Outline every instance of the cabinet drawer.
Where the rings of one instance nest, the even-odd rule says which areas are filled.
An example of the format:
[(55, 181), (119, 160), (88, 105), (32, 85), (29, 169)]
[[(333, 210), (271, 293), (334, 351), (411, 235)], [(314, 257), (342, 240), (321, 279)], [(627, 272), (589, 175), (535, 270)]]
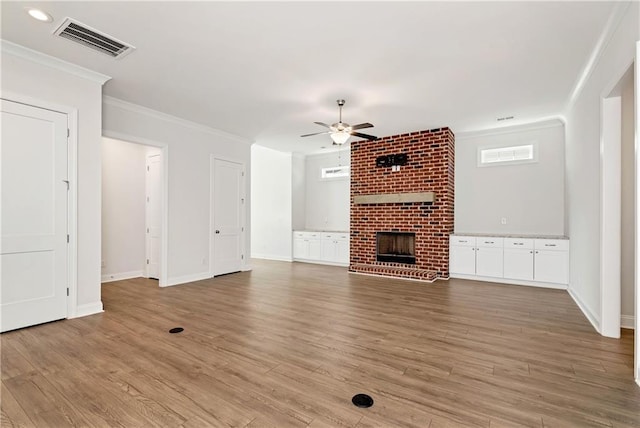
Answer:
[(536, 239), (534, 245), (536, 250), (546, 250), (565, 251), (569, 251), (569, 240), (557, 239)]
[(338, 234), (337, 239), (344, 240), (348, 240), (350, 239), (350, 235), (347, 233), (343, 234)]
[(534, 249), (534, 239), (518, 238), (504, 238), (504, 248), (507, 249), (513, 248), (516, 249)]
[(467, 236), (457, 236), (451, 235), (450, 238), (450, 245), (459, 246), (468, 246), (472, 247), (475, 246), (476, 242), (476, 238), (475, 237)]
[(479, 247), (502, 248), (504, 243), (504, 238), (490, 237), (478, 237), (476, 240), (476, 246)]

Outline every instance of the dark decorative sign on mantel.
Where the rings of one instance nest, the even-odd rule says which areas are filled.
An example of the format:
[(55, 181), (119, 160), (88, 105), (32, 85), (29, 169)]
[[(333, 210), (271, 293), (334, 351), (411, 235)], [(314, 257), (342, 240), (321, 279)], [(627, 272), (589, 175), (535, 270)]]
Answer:
[(376, 158), (376, 167), (390, 167), (398, 165), (406, 165), (408, 161), (408, 157), (407, 153), (402, 153), (398, 154), (384, 155)]

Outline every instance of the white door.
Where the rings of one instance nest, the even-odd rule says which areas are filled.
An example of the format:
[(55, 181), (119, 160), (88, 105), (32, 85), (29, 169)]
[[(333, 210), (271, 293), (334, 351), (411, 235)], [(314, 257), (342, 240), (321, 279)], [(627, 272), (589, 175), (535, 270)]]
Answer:
[(504, 250), (504, 278), (524, 280), (533, 280), (533, 271), (534, 265), (533, 249), (517, 249), (509, 248)]
[(146, 254), (147, 258), (146, 263), (146, 276), (149, 278), (159, 279), (160, 271), (161, 238), (162, 222), (162, 156), (158, 154), (147, 156), (146, 165), (147, 170), (146, 177)]
[(482, 276), (502, 278), (503, 276), (503, 248), (487, 247), (476, 247), (476, 275)]
[(450, 273), (455, 274), (461, 274), (474, 275), (476, 272), (476, 254), (475, 247), (471, 246), (458, 246), (452, 245), (450, 248)]
[(219, 159), (212, 158), (213, 170), (211, 187), (213, 191), (212, 200), (212, 208), (213, 218), (211, 223), (213, 227), (212, 236), (213, 247), (212, 251), (213, 257), (213, 276), (240, 271), (243, 263), (243, 251), (242, 238), (243, 234), (244, 184), (244, 168), (242, 164)]
[(67, 118), (65, 114), (22, 104), (1, 100), (1, 119), (2, 127), (0, 143), (1, 185), (0, 259), (1, 273), (0, 298), (0, 331), (6, 331), (60, 319), (67, 317), (67, 279), (68, 275), (67, 232)]

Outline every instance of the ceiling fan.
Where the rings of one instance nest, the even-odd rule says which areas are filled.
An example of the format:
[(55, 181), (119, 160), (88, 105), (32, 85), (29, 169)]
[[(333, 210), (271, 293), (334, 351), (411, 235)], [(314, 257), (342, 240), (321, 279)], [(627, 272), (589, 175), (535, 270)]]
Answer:
[(340, 98), (337, 102), (339, 109), (339, 122), (329, 125), (322, 122), (313, 122), (319, 125), (330, 129), (329, 131), (307, 134), (300, 136), (303, 137), (325, 134), (329, 134), (333, 141), (333, 145), (342, 145), (352, 136), (363, 138), (369, 140), (377, 140), (378, 137), (357, 132), (356, 130), (373, 127), (372, 123), (363, 123), (351, 126), (347, 123), (342, 122), (342, 108), (346, 101)]

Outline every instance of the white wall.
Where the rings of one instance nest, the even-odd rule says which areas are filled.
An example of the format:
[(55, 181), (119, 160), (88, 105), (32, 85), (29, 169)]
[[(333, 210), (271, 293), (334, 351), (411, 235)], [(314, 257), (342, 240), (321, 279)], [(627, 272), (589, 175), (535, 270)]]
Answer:
[(166, 171), (168, 183), (168, 222), (167, 285), (173, 285), (209, 277), (210, 191), (210, 154), (233, 161), (244, 163), (247, 192), (245, 207), (246, 220), (244, 246), (247, 254), (250, 248), (250, 141), (141, 107), (114, 99), (105, 97), (103, 108), (103, 131), (105, 136), (138, 143), (164, 146), (168, 166)]
[(70, 316), (80, 316), (102, 311), (100, 278), (101, 228), (101, 96), (102, 84), (56, 68), (38, 63), (39, 59), (31, 60), (8, 53), (3, 43), (1, 84), (3, 97), (23, 101), (37, 105), (41, 102), (54, 104), (66, 108), (77, 109), (78, 115), (77, 129), (72, 129), (73, 133), (77, 132), (77, 183), (72, 183), (72, 188), (77, 187), (77, 272), (72, 273), (77, 275), (76, 297), (72, 303)]
[(633, 67), (625, 75), (622, 82), (621, 91), (622, 122), (621, 167), (621, 268), (621, 302), (622, 326), (631, 327), (634, 315), (635, 289), (634, 279), (635, 271), (635, 181), (635, 131), (634, 86)]
[(600, 325), (600, 242), (599, 238), (600, 220), (600, 149), (601, 99), (620, 79), (633, 61), (635, 54), (635, 43), (638, 37), (638, 3), (633, 2), (626, 10), (625, 14), (574, 102), (569, 105), (566, 115), (566, 169), (568, 234), (571, 238), (570, 267), (570, 280), (569, 291), (584, 312), (599, 331)]
[(293, 208), (292, 226), (293, 230), (301, 230), (305, 228), (306, 220), (306, 198), (305, 189), (306, 185), (305, 164), (305, 157), (294, 154), (292, 158), (292, 210)]
[[(542, 123), (473, 134), (456, 136), (455, 153), (455, 218), (454, 225), (456, 233), (482, 233), (540, 235), (564, 235), (564, 127), (561, 121), (549, 121)], [(479, 148), (528, 144), (536, 141), (538, 149), (538, 162), (534, 163), (477, 167), (477, 153)], [(506, 218), (507, 224), (501, 224), (501, 218)]]
[(327, 154), (307, 156), (305, 168), (306, 179), (305, 204), (306, 217), (305, 228), (311, 230), (344, 231), (348, 231), (350, 227), (350, 178), (321, 180), (321, 168), (342, 165), (350, 165), (350, 150), (348, 146), (338, 152), (334, 152)]
[(102, 147), (102, 281), (143, 276), (145, 264), (145, 175), (147, 147), (104, 137)]
[(292, 261), (292, 218), (293, 214), (292, 201), (292, 154), (281, 152), (254, 144), (251, 149), (251, 163), (252, 167), (251, 182), (252, 195), (251, 200), (252, 211), (251, 222), (252, 238), (251, 257), (262, 258)]

